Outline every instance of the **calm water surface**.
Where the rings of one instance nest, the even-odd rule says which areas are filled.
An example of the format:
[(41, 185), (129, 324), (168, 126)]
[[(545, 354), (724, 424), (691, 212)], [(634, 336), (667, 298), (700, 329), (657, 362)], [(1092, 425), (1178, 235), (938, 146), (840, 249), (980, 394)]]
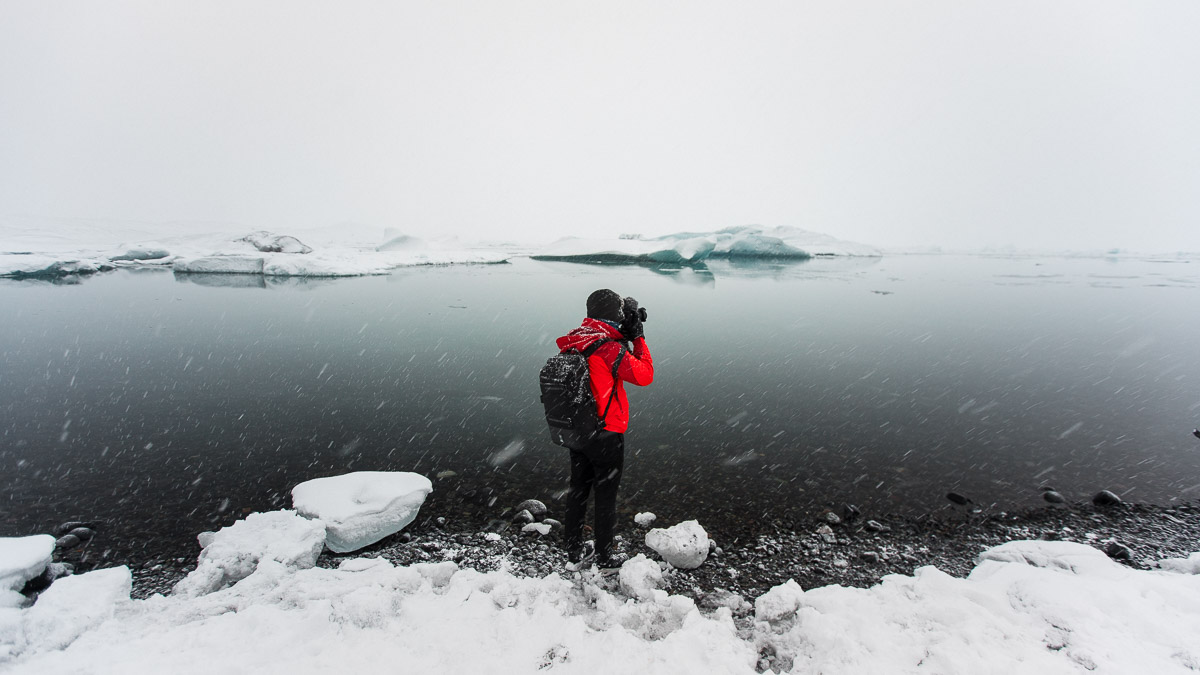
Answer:
[(274, 283), (253, 277), (179, 276), (163, 271), (117, 271), (70, 286), (26, 281), (0, 283), (0, 535), (30, 534), (75, 517), (102, 520), (111, 556), (195, 555), (194, 535), (256, 510), (290, 507), (290, 488), (302, 480), (353, 470), (413, 470), (438, 478), (426, 514), (448, 516), (456, 527), (480, 528), (518, 500), (535, 496), (552, 503), (567, 481), (566, 451), (549, 444), (537, 397), (536, 372), (554, 349), (552, 340), (579, 324), (588, 292), (604, 286), (638, 298), (651, 314), (645, 331), (656, 363), (656, 383), (631, 392), (633, 411), (620, 509), (627, 515), (649, 510), (668, 522), (695, 517), (721, 537), (810, 516), (826, 505), (852, 502), (872, 514), (940, 512), (951, 488), (994, 510), (1038, 505), (1040, 486), (1050, 484), (1075, 500), (1107, 487), (1130, 499), (1162, 503), (1200, 497), (1200, 443), (1189, 433), (1200, 421), (1200, 263), (931, 256), (777, 264), (719, 264), (685, 269), (517, 261), (504, 265), (407, 269), (386, 277)]

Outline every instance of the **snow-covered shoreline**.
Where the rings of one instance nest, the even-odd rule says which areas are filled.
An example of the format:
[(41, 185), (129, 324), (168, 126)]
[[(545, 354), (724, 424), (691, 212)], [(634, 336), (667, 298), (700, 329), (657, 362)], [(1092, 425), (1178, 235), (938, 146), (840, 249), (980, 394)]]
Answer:
[[(513, 529), (503, 534), (458, 532), (435, 512), (427, 515), (424, 526), (356, 554), (323, 554), (316, 568), (303, 569), (266, 559), (232, 587), (189, 597), (177, 594), (129, 600), (133, 577), (124, 565), (60, 579), (30, 608), (0, 608), (0, 634), (9, 636), (8, 653), (0, 663), (12, 672), (64, 673), (87, 662), (87, 672), (312, 672), (337, 666), (360, 670), (404, 663), (407, 672), (531, 672), (548, 669), (589, 672), (602, 663), (638, 672), (926, 672), (1026, 672), (1189, 672), (1199, 656), (1191, 638), (1200, 627), (1200, 556), (1153, 538), (1174, 531), (1199, 542), (1200, 504), (1174, 507), (1048, 508), (1026, 517), (997, 514), (982, 520), (948, 521), (921, 542), (905, 524), (889, 519), (895, 531), (883, 533), (848, 523), (835, 525), (835, 541), (814, 552), (822, 536), (761, 537), (740, 547), (724, 540), (725, 551), (694, 570), (672, 569), (627, 533), (625, 546), (635, 559), (613, 577), (566, 571), (554, 540)], [(868, 584), (814, 583), (805, 570), (849, 558), (851, 568), (864, 566), (864, 547), (907, 565)], [(1135, 548), (1134, 558), (1120, 564), (1097, 549), (1116, 531)], [(924, 555), (938, 541), (975, 551), (961, 569), (942, 552)], [(751, 591), (736, 580), (755, 575), (773, 579)]]
[(399, 565), (369, 554), (341, 558), (335, 568), (294, 569), (268, 559), (234, 586), (194, 597), (171, 595), (129, 600), (129, 569), (120, 566), (59, 580), (30, 608), (0, 608), (0, 626), (9, 642), (0, 658), (7, 672), (26, 673), (108, 672), (318, 672), (334, 667), (360, 672), (386, 667), (412, 672), (591, 672), (601, 666), (625, 672), (719, 673), (798, 672), (1189, 672), (1200, 660), (1194, 639), (1200, 625), (1200, 556), (1166, 562), (1160, 570), (1134, 570), (1113, 561), (1094, 548), (1072, 542), (1015, 540), (987, 549), (967, 578), (955, 578), (931, 566), (887, 576), (870, 588), (823, 587), (807, 589), (789, 580), (754, 598), (716, 592), (697, 600), (663, 590), (661, 578), (678, 573), (638, 555), (615, 576), (562, 572), (527, 577), (508, 567), (481, 573), (448, 559)]

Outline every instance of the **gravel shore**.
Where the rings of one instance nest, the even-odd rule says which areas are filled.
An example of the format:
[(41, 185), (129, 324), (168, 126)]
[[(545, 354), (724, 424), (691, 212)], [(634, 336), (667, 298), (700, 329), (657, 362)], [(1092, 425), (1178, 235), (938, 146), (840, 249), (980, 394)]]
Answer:
[[(672, 570), (666, 575), (667, 591), (691, 597), (700, 603), (733, 593), (749, 600), (792, 578), (805, 589), (831, 585), (871, 587), (887, 574), (911, 574), (915, 569), (929, 564), (958, 577), (970, 573), (980, 552), (1010, 540), (1051, 539), (1084, 543), (1106, 551), (1122, 563), (1138, 569), (1152, 569), (1159, 558), (1183, 557), (1200, 549), (1200, 501), (1168, 506), (1129, 504), (1105, 507), (1077, 504), (1042, 508), (1016, 513), (957, 513), (925, 518), (898, 517), (870, 519), (845, 512), (826, 511), (815, 515), (810, 522), (762, 528), (755, 532), (709, 532), (716, 546), (705, 563), (695, 570)], [(352, 554), (324, 553), (317, 564), (334, 568), (347, 557), (381, 556), (399, 565), (450, 560), (462, 567), (483, 571), (502, 569), (525, 576), (569, 575), (556, 531), (545, 537), (494, 520), (489, 531), (429, 514), (401, 533)], [(135, 598), (166, 592), (195, 565), (195, 559), (155, 558), (133, 563)], [(629, 522), (618, 529), (620, 552), (658, 558), (643, 542), (645, 530)]]

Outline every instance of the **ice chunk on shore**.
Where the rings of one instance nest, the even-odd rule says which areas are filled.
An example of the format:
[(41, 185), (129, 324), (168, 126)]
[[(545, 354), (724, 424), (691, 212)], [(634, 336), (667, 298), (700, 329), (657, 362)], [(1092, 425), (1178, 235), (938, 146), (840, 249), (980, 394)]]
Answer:
[(296, 486), (292, 492), (294, 506), (300, 515), (324, 521), (327, 533), (325, 545), (335, 552), (350, 552), (371, 544), (399, 531), (415, 519), (428, 494), (432, 491), (432, 483), (424, 475), (408, 472), (383, 472), (363, 471), (307, 481)]
[[(642, 553), (624, 563), (619, 570), (619, 581), (622, 591), (634, 598), (646, 600), (653, 599), (663, 580), (663, 575), (659, 563), (649, 559)], [(665, 592), (659, 592), (665, 597)]]
[(1172, 572), (1195, 575), (1200, 575), (1200, 552), (1193, 553), (1187, 558), (1169, 558), (1158, 561), (1158, 564), (1161, 569)]
[(755, 600), (754, 604), (755, 618), (760, 621), (775, 622), (794, 616), (801, 606), (803, 602), (804, 591), (792, 578), (783, 584), (774, 587)]
[(645, 537), (645, 544), (662, 556), (664, 560), (676, 568), (693, 569), (700, 566), (707, 557), (709, 550), (709, 539), (706, 532), (696, 520), (689, 520), (666, 529), (658, 528), (650, 530)]
[(55, 538), (47, 534), (20, 537), (0, 537), (0, 590), (20, 591), (28, 581), (42, 574), (51, 561), (55, 545)]
[(291, 569), (306, 569), (314, 566), (325, 544), (325, 528), (323, 523), (300, 516), (291, 510), (249, 514), (247, 518), (214, 532), (200, 533), (198, 540), (203, 549), (198, 559), (197, 568), (175, 586), (174, 593), (187, 596), (197, 596), (213, 592), (237, 582), (253, 573), (262, 559), (275, 561)]
[(639, 512), (634, 517), (634, 521), (638, 526), (647, 527), (654, 523), (657, 517), (653, 512)]
[(25, 612), (22, 618), (24, 643), (22, 651), (33, 652), (64, 649), (86, 632), (95, 628), (112, 617), (121, 603), (129, 602), (132, 585), (132, 576), (128, 567), (121, 566), (91, 571), (80, 575), (70, 576), (57, 580), (46, 590), (39, 595), (35, 604)]

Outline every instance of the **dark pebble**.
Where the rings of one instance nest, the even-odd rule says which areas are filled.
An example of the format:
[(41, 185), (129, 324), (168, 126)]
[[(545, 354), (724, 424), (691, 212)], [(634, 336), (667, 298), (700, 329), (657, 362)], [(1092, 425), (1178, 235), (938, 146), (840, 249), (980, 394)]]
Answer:
[(1108, 490), (1103, 490), (1095, 494), (1092, 499), (1093, 504), (1100, 506), (1114, 506), (1122, 504), (1122, 501), (1120, 497), (1114, 493)]
[(94, 531), (87, 527), (78, 527), (69, 531), (68, 534), (79, 538), (81, 542), (87, 542), (91, 540), (94, 535)]
[(842, 507), (842, 515), (844, 520), (849, 523), (860, 517), (861, 513), (860, 509), (856, 506), (852, 504), (844, 504)]
[(823, 515), (823, 520), (831, 525), (837, 525), (841, 524), (842, 520), (840, 516), (831, 511), (826, 511)]
[(561, 522), (557, 520), (548, 518), (542, 520), (542, 523), (545, 524), (550, 525), (552, 529), (557, 530), (561, 530), (563, 526)]
[(946, 498), (950, 501), (956, 504), (961, 505), (966, 505), (972, 503), (970, 499), (958, 493), (954, 492), (950, 492), (946, 494)]
[(63, 550), (67, 550), (75, 548), (82, 543), (79, 537), (72, 534), (67, 534), (56, 540), (56, 548)]
[(878, 562), (879, 558), (879, 554), (874, 551), (866, 551), (861, 554), (861, 558), (865, 561), (870, 563), (874, 563)]
[(1115, 560), (1131, 560), (1133, 557), (1133, 551), (1128, 547), (1118, 542), (1114, 541), (1108, 544), (1105, 549), (1105, 553), (1111, 558)]
[(534, 517), (530, 511), (526, 509), (519, 510), (513, 517), (512, 521), (517, 524), (525, 524), (534, 522)]
[(1052, 490), (1046, 490), (1042, 495), (1044, 500), (1053, 504), (1062, 504), (1066, 502), (1066, 500), (1059, 492)]
[(865, 524), (865, 529), (872, 532), (889, 532), (892, 528), (875, 520), (868, 520)]
[(60, 536), (68, 533), (78, 528), (86, 528), (92, 530), (96, 529), (94, 523), (79, 521), (68, 521), (59, 525), (56, 529), (56, 533)]

